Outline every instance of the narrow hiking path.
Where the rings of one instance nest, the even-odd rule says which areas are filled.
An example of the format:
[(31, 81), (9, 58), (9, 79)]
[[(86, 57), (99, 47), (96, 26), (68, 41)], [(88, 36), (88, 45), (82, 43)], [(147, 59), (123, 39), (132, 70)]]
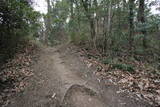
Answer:
[(34, 76), (29, 80), (29, 84), (25, 91), (21, 93), (17, 94), (17, 95), (7, 107), (58, 107), (62, 106), (67, 107), (148, 107), (150, 106), (144, 103), (145, 102), (138, 101), (133, 98), (131, 98), (125, 93), (117, 93), (118, 89), (118, 87), (114, 86), (105, 86), (104, 82), (100, 82), (100, 79), (99, 79), (93, 75), (94, 69), (88, 68), (83, 62), (83, 58), (81, 58), (77, 51), (73, 49), (70, 48), (70, 46), (58, 46), (53, 48), (49, 47), (43, 47), (40, 53), (40, 57), (38, 62), (33, 66), (34, 72)]

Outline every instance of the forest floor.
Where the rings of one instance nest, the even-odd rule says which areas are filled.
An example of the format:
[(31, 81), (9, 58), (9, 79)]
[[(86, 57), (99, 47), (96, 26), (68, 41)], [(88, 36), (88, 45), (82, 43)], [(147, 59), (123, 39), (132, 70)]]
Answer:
[(39, 52), (39, 57), (36, 62), (32, 65), (33, 72), (28, 79), (24, 82), (22, 86), (26, 83), (24, 90), (17, 93), (15, 97), (11, 97), (10, 101), (4, 106), (11, 107), (150, 107), (150, 105), (144, 101), (137, 98), (137, 97), (126, 92), (121, 92), (118, 86), (111, 84), (109, 80), (104, 80), (98, 76), (95, 75), (97, 71), (94, 67), (91, 67), (85, 63), (85, 58), (81, 54), (81, 52), (77, 50), (74, 46), (68, 45), (62, 45), (55, 47), (42, 47)]

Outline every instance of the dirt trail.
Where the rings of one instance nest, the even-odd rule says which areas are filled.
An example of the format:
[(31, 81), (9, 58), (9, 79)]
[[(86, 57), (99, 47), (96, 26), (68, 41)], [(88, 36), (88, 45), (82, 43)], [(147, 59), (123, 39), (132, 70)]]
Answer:
[(61, 107), (59, 106), (66, 107), (149, 107), (149, 105), (148, 105), (143, 102), (137, 101), (131, 98), (127, 97), (127, 93), (122, 93), (120, 94), (116, 93), (119, 89), (115, 86), (106, 86), (105, 87), (104, 82), (99, 82), (99, 79), (93, 75), (92, 76), (93, 69), (90, 69), (86, 67), (81, 58), (79, 54), (77, 54), (76, 50), (71, 49), (67, 46), (57, 46), (59, 47), (51, 48), (46, 48), (42, 49), (41, 55), (39, 60), (38, 63), (33, 66), (35, 72), (34, 75), (29, 82), (29, 84), (25, 91), (21, 93), (17, 94), (17, 96), (13, 99), (11, 103), (8, 107)]

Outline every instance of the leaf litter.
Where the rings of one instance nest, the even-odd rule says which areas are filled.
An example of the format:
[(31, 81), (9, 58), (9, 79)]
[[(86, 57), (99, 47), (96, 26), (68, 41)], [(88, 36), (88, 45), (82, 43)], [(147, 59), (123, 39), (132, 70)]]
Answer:
[[(96, 73), (95, 74), (110, 82), (109, 84), (111, 84), (118, 85), (120, 89), (117, 93), (127, 92), (132, 96), (136, 95), (139, 98), (136, 100), (140, 99), (144, 100), (154, 106), (160, 106), (160, 70), (153, 67), (148, 63), (135, 60), (128, 60), (128, 57), (123, 56), (120, 58), (121, 62), (120, 64), (110, 63), (112, 62), (102, 63), (104, 62), (100, 60), (103, 59), (109, 59), (109, 57), (104, 57), (100, 54), (94, 51), (91, 51), (91, 52), (82, 48), (80, 48), (79, 51), (81, 57), (83, 57), (84, 61), (88, 67), (88, 68), (92, 67), (96, 67), (97, 69)], [(133, 67), (131, 66), (127, 66), (129, 65), (133, 65)], [(118, 61), (116, 60), (115, 62), (117, 63)], [(108, 85), (108, 84), (109, 83), (105, 84)]]
[(3, 64), (1, 68), (0, 69), (0, 105), (6, 106), (7, 105), (10, 103), (9, 99), (14, 93), (23, 92), (24, 88), (28, 85), (27, 80), (29, 77), (34, 75), (32, 67), (31, 67), (34, 61), (36, 61), (36, 60), (38, 56), (37, 54), (38, 48), (34, 43), (30, 42), (25, 42), (27, 43), (20, 44), (15, 48), (17, 48), (17, 52), (14, 56), (13, 58), (8, 60), (7, 63)]

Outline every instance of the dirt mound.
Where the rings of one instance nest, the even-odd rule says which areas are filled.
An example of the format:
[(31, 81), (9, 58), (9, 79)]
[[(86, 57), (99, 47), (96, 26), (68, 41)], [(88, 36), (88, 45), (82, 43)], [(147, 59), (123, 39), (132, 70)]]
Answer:
[(63, 102), (62, 107), (105, 107), (105, 105), (101, 100), (101, 99), (94, 91), (90, 89), (85, 87), (86, 86), (76, 85), (72, 85), (68, 90), (66, 93), (66, 96), (65, 94)]

